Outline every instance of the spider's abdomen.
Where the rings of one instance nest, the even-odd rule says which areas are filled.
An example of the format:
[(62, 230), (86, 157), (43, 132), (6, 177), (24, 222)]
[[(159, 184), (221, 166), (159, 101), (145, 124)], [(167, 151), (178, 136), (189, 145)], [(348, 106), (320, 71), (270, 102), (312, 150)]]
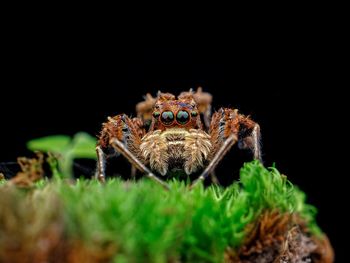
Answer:
[(165, 175), (170, 171), (176, 169), (184, 170), (186, 174), (190, 174), (203, 167), (212, 149), (212, 145), (210, 141), (210, 136), (202, 130), (198, 129), (192, 129), (188, 130), (184, 129), (173, 128), (162, 131), (158, 130), (146, 135), (142, 140), (140, 148), (144, 158), (151, 168), (163, 175)]

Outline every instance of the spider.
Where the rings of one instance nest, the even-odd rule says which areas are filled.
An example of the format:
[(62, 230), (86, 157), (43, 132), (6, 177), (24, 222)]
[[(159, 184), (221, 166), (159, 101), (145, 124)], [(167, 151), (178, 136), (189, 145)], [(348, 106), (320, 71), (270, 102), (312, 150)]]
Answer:
[(149, 93), (145, 97), (145, 101), (136, 104), (137, 118), (131, 118), (124, 114), (108, 117), (108, 121), (104, 123), (98, 141), (96, 149), (98, 157), (96, 175), (97, 179), (104, 182), (105, 178), (106, 159), (117, 154), (122, 154), (132, 165), (134, 174), (138, 170), (167, 188), (167, 184), (160, 177), (168, 176), (171, 172), (180, 170), (187, 175), (202, 171), (197, 179), (192, 182), (192, 186), (203, 180), (214, 172), (215, 168), (223, 157), (236, 142), (240, 149), (250, 149), (255, 159), (261, 160), (260, 137), (260, 126), (248, 117), (238, 113), (238, 109), (221, 108), (211, 115), (211, 108), (212, 96), (198, 88), (196, 92), (190, 91), (182, 93), (177, 97), (172, 94), (159, 92), (155, 99)]

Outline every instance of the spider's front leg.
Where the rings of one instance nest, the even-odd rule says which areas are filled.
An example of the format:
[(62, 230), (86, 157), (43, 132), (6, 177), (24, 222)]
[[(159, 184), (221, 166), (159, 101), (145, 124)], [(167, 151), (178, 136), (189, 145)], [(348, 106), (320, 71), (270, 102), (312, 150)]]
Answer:
[(103, 123), (103, 127), (99, 137), (98, 144), (96, 148), (98, 161), (97, 166), (96, 177), (101, 181), (105, 181), (105, 175), (106, 159), (120, 154), (120, 152), (115, 149), (111, 143), (115, 139), (121, 142), (125, 147), (130, 149), (132, 153), (138, 157), (138, 152), (137, 150), (140, 143), (140, 138), (142, 135), (142, 130), (137, 119), (129, 119), (126, 115), (122, 114), (114, 117), (108, 117), (108, 121), (105, 123)]
[(238, 142), (238, 147), (241, 149), (248, 149), (252, 152), (253, 156), (253, 158), (262, 162), (261, 151), (261, 142), (260, 125), (255, 122), (248, 117), (240, 114), (238, 114), (239, 125)]
[(209, 157), (209, 164), (199, 177), (191, 184), (194, 185), (199, 181), (204, 180), (207, 176), (213, 172), (218, 164), (235, 143), (238, 143), (239, 148), (244, 149), (249, 148), (253, 153), (255, 159), (261, 160), (260, 143), (260, 130), (259, 125), (244, 115), (238, 114), (238, 110), (236, 110), (225, 108), (221, 108), (220, 110), (214, 113), (212, 119), (209, 131), (213, 147), (213, 151)]
[(106, 158), (117, 153), (121, 154), (137, 169), (162, 185), (167, 188), (166, 184), (152, 173), (145, 165), (145, 161), (140, 150), (141, 139), (146, 132), (142, 129), (142, 121), (137, 118), (131, 119), (124, 114), (113, 117), (114, 118), (109, 117), (107, 122), (103, 124), (103, 128), (100, 135), (96, 149), (98, 158), (96, 176), (99, 181), (105, 181), (105, 170)]

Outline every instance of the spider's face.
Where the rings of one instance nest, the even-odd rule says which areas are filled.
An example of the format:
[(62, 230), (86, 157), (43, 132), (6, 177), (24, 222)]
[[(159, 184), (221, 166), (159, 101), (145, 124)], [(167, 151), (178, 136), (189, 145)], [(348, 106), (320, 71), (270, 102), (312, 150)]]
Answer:
[(174, 95), (167, 93), (160, 93), (156, 102), (154, 106), (152, 115), (153, 117), (154, 129), (165, 130), (171, 128), (184, 128), (186, 129), (197, 128), (201, 126), (200, 122), (200, 118), (197, 106), (191, 94), (181, 95), (176, 100)]

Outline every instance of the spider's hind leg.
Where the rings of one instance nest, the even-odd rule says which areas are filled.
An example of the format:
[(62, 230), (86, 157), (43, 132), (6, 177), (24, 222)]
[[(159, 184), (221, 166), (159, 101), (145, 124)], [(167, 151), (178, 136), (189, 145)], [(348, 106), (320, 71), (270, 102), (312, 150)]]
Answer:
[(203, 92), (201, 87), (198, 87), (197, 91), (193, 94), (193, 97), (197, 104), (197, 106), (201, 115), (203, 119), (204, 125), (206, 129), (206, 131), (208, 131), (210, 126), (211, 114), (212, 109), (211, 105), (212, 101), (212, 96), (210, 93), (204, 92)]

